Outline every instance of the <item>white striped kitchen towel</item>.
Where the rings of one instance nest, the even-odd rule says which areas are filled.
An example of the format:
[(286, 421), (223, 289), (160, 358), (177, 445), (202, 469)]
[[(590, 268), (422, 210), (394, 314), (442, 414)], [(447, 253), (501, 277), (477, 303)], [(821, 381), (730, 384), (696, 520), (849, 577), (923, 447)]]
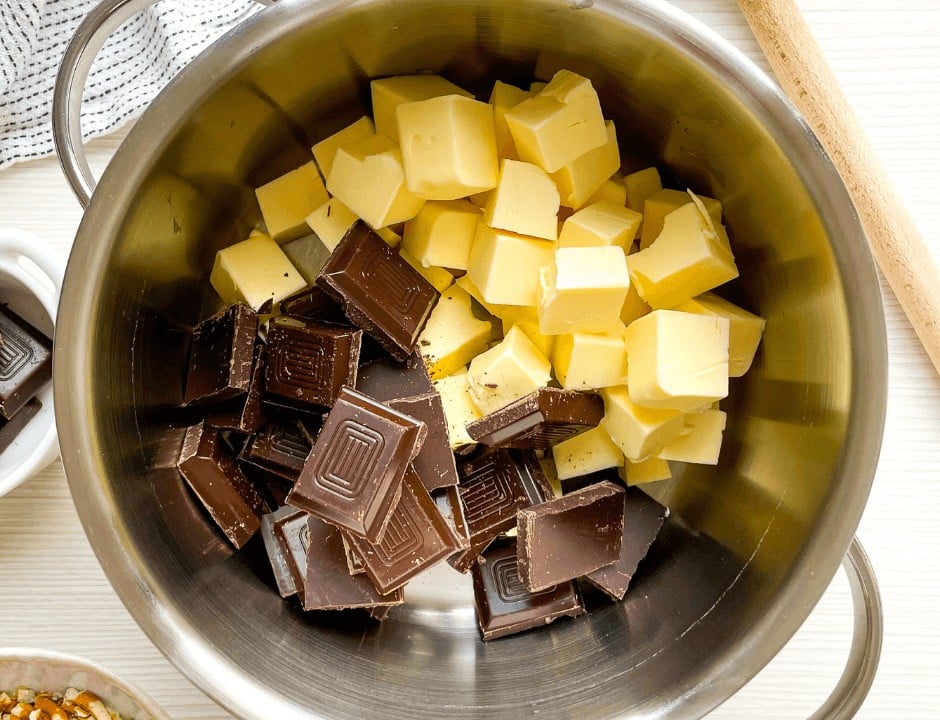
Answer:
[[(167, 82), (207, 45), (260, 8), (254, 0), (161, 0), (119, 28), (98, 55), (89, 75), (82, 112), (82, 127), (86, 138), (101, 135), (140, 113)], [(56, 74), (67, 44), (81, 20), (98, 0), (0, 0), (0, 169), (23, 160), (47, 156), (53, 153), (51, 130), (51, 102)]]

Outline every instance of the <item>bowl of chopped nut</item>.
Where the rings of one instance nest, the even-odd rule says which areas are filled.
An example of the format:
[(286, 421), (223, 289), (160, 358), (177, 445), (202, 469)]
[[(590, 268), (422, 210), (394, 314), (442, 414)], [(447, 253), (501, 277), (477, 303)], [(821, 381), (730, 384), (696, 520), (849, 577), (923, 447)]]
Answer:
[(5, 648), (0, 651), (0, 718), (40, 718), (44, 720), (74, 720), (88, 718), (95, 720), (169, 720), (167, 715), (142, 692), (103, 668), (85, 659), (52, 651), (24, 648)]

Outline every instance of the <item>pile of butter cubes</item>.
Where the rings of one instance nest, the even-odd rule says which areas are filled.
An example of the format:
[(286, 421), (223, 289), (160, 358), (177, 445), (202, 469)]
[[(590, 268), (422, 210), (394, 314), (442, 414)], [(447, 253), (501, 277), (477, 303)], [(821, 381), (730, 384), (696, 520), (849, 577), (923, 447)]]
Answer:
[[(668, 460), (717, 464), (726, 417), (717, 403), (728, 394), (729, 380), (749, 370), (766, 321), (709, 291), (739, 276), (717, 200), (663, 187), (655, 167), (623, 175), (614, 122), (604, 119), (598, 96), (589, 79), (562, 69), (547, 83), (535, 83), (528, 91), (497, 81), (487, 103), (436, 74), (391, 77), (371, 82), (372, 113), (312, 146), (312, 161), (256, 189), (266, 230), (218, 253), (211, 281), (224, 300), (276, 311), (277, 303), (311, 283), (323, 259), (359, 218), (372, 227), (442, 294), (417, 345), (445, 405), (454, 450), (474, 444), (464, 426), (547, 384), (601, 393), (606, 414), (600, 426), (557, 445), (552, 451), (560, 480), (617, 466), (628, 485), (671, 477)], [(291, 251), (294, 245), (314, 242), (321, 253)]]

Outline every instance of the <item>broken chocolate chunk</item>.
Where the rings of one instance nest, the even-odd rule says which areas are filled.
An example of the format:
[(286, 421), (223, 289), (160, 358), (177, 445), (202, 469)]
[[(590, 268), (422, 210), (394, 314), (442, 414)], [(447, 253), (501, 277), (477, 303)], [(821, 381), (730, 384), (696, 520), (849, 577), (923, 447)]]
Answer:
[(313, 446), (308, 438), (316, 433), (307, 419), (286, 418), (269, 422), (247, 441), (239, 456), (241, 460), (276, 474), (291, 482), (296, 481)]
[(451, 450), (447, 424), (441, 397), (435, 390), (425, 395), (388, 401), (389, 406), (405, 414), (424, 422), (429, 430), (421, 449), (413, 461), (414, 469), (429, 492), (440, 488), (457, 485), (459, 481), (454, 456)]
[(6, 450), (16, 439), (32, 418), (38, 413), (43, 404), (37, 399), (33, 398), (18, 410), (10, 419), (0, 418), (0, 453)]
[(354, 386), (362, 338), (362, 331), (306, 321), (291, 317), (279, 316), (271, 320), (268, 329), (268, 356), (265, 374), (265, 390), (268, 395), (275, 396), (292, 405), (311, 405), (326, 407), (332, 405), (343, 385)]
[(401, 491), (402, 479), (410, 463), (420, 449), (427, 433), (424, 423), (394, 410), (350, 388), (344, 387), (330, 411), (293, 489), (288, 497), (288, 502), (373, 543), (380, 541)]
[(424, 395), (435, 391), (430, 379), (423, 358), (416, 352), (401, 363), (390, 358), (377, 360), (361, 366), (358, 372), (356, 389), (364, 394), (383, 402)]
[(472, 567), (473, 582), (476, 608), (481, 633), (484, 640), (495, 639), (546, 625), (561, 617), (574, 617), (584, 614), (584, 607), (573, 582), (566, 581), (537, 592), (530, 591), (522, 582), (519, 575), (515, 540), (506, 540), (492, 545)]
[(419, 335), (439, 296), (435, 289), (374, 231), (361, 221), (357, 221), (344, 236), (325, 264), (317, 278), (316, 284), (337, 301), (350, 321), (375, 339), (396, 359), (404, 362), (414, 349)]
[(604, 414), (603, 400), (600, 395), (590, 392), (543, 387), (488, 415), (467, 425), (467, 432), (474, 440), (489, 446), (535, 449), (544, 449), (564, 441), (598, 425)]
[(235, 304), (196, 325), (193, 332), (184, 398), (185, 404), (206, 404), (223, 401), (246, 393), (250, 385), (255, 355), (255, 342), (258, 326), (258, 317), (252, 309), (242, 304)]
[(616, 561), (620, 555), (624, 518), (623, 488), (607, 481), (585, 488), (569, 495), (519, 510), (517, 517), (518, 545), (518, 573), (523, 584), (533, 592), (543, 590), (566, 580), (572, 580)]
[(260, 495), (245, 475), (221, 438), (220, 431), (201, 422), (187, 429), (178, 463), (178, 469), (217, 525), (236, 548), (242, 548), (260, 527), (260, 519), (264, 509), (264, 503)]
[(296, 594), (297, 590), (296, 581), (287, 558), (281, 541), (275, 534), (274, 528), (276, 523), (304, 513), (286, 505), (261, 517), (260, 531), (271, 566), (279, 594), (285, 598)]
[(216, 408), (207, 416), (206, 421), (208, 425), (225, 430), (230, 430), (241, 433), (253, 433), (258, 431), (265, 422), (265, 414), (262, 400), (263, 396), (262, 390), (266, 351), (263, 343), (256, 343), (254, 364), (246, 394), (226, 401)]

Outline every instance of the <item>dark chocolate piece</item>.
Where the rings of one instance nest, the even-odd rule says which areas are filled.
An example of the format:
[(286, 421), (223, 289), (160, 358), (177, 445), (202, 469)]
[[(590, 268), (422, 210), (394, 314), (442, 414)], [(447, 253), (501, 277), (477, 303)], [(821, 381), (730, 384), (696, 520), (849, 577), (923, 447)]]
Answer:
[(383, 593), (378, 592), (365, 574), (351, 575), (348, 571), (345, 553), (340, 530), (310, 515), (307, 521), (307, 531), (313, 552), (308, 552), (303, 606), (305, 610), (335, 610), (355, 608), (368, 608), (401, 604), (404, 599), (401, 590)]
[(196, 325), (193, 331), (189, 363), (184, 398), (185, 404), (206, 404), (226, 400), (246, 393), (250, 385), (255, 355), (255, 343), (258, 327), (258, 318), (254, 311), (242, 304), (235, 304)]
[(310, 539), (307, 521), (309, 515), (302, 511), (295, 510), (290, 514), (285, 514), (273, 523), (272, 532), (281, 547), (282, 554), (293, 582), (294, 590), (302, 606), (305, 602), (305, 584), (307, 572), (307, 558), (310, 547)]
[(624, 521), (621, 550), (617, 561), (592, 572), (585, 576), (588, 581), (615, 599), (622, 600), (641, 560), (645, 557), (658, 534), (668, 513), (667, 509), (637, 487), (627, 487), (624, 498)]
[(241, 433), (253, 433), (258, 431), (265, 422), (265, 414), (262, 400), (263, 396), (262, 390), (264, 369), (266, 357), (265, 346), (261, 343), (256, 343), (254, 364), (247, 391), (244, 395), (231, 399), (212, 411), (206, 419), (208, 425), (221, 429), (235, 431)]
[(472, 570), (476, 609), (483, 640), (499, 638), (548, 624), (560, 617), (574, 617), (584, 614), (584, 607), (573, 582), (567, 581), (541, 591), (533, 592), (527, 589), (520, 579), (517, 562), (515, 540), (495, 544), (485, 551)]
[(403, 361), (414, 351), (418, 336), (439, 296), (437, 291), (393, 249), (365, 223), (357, 221), (336, 247), (315, 282), (342, 306), (345, 314), (352, 322), (374, 338), (396, 359)]
[(348, 571), (350, 575), (365, 573), (365, 566), (362, 558), (358, 551), (352, 543), (350, 535), (341, 532), (344, 550), (346, 555)]
[(402, 363), (391, 359), (378, 360), (361, 366), (358, 372), (356, 389), (361, 392), (382, 402), (387, 402), (398, 399), (425, 395), (432, 392), (436, 392), (429, 378), (424, 361), (419, 353), (415, 353)]
[(178, 469), (217, 525), (236, 548), (242, 548), (258, 529), (264, 508), (263, 499), (243, 472), (221, 438), (220, 431), (201, 422), (187, 429), (178, 463)]
[(301, 431), (301, 425), (308, 426), (305, 420), (285, 418), (285, 420), (269, 422), (248, 440), (239, 456), (240, 459), (274, 473), (292, 482), (296, 481), (313, 446), (307, 438), (312, 434), (311, 430)]
[(279, 594), (285, 598), (289, 597), (297, 593), (296, 581), (284, 551), (284, 547), (274, 532), (274, 527), (277, 522), (297, 515), (307, 515), (291, 507), (281, 507), (273, 512), (263, 515), (261, 519), (260, 531), (271, 566)]
[(424, 424), (344, 386), (330, 411), (295, 485), (288, 498), (289, 503), (372, 542), (380, 541), (401, 491), (402, 479), (411, 461), (420, 449), (428, 430)]
[(518, 572), (520, 580), (530, 590), (535, 592), (546, 589), (564, 581), (574, 579), (617, 561), (620, 555), (624, 518), (624, 489), (607, 481), (587, 487), (570, 495), (519, 510), (517, 522), (518, 536)]
[(18, 410), (11, 419), (0, 418), (0, 453), (6, 450), (16, 439), (31, 419), (38, 413), (43, 404), (37, 399), (33, 398)]
[(452, 554), (457, 548), (451, 541), (451, 533), (432, 499), (414, 469), (410, 467), (404, 477), (401, 498), (393, 511), (386, 530), (379, 542), (373, 544), (353, 536), (347, 538), (362, 559), (367, 574), (376, 588), (383, 594), (399, 588), (416, 575)]
[(0, 415), (9, 420), (51, 379), (52, 365), (52, 343), (44, 334), (21, 318), (7, 307), (0, 304), (0, 337), (3, 341), (0, 345)]
[(459, 551), (468, 549), (470, 545), (469, 538), (469, 532), (458, 490), (456, 486), (449, 486), (431, 493), (432, 499), (435, 503), (450, 532), (450, 541)]
[(282, 301), (280, 305), (281, 314), (303, 320), (347, 326), (348, 321), (340, 306), (320, 288), (314, 286), (297, 293)]
[(440, 488), (457, 485), (459, 481), (454, 456), (451, 450), (447, 423), (441, 398), (438, 392), (434, 391), (426, 395), (389, 401), (388, 406), (424, 422), (428, 429), (428, 433), (420, 451), (413, 461), (414, 469), (429, 492)]
[(315, 405), (325, 407), (332, 405), (342, 386), (355, 384), (362, 335), (361, 331), (280, 316), (271, 320), (268, 329), (268, 356), (265, 377), (265, 390), (267, 394), (281, 398), (293, 405)]
[(544, 449), (564, 441), (598, 425), (604, 414), (604, 404), (600, 395), (590, 392), (543, 387), (522, 398), (494, 412), (467, 425), (467, 432), (475, 440), (485, 445), (492, 446), (533, 449)]
[(458, 469), (461, 479), (458, 489), (470, 535), (470, 554), (475, 558), (499, 535), (514, 527), (518, 510), (544, 501), (551, 493), (537, 460), (530, 451), (512, 452), (506, 449), (499, 449), (461, 463)]

